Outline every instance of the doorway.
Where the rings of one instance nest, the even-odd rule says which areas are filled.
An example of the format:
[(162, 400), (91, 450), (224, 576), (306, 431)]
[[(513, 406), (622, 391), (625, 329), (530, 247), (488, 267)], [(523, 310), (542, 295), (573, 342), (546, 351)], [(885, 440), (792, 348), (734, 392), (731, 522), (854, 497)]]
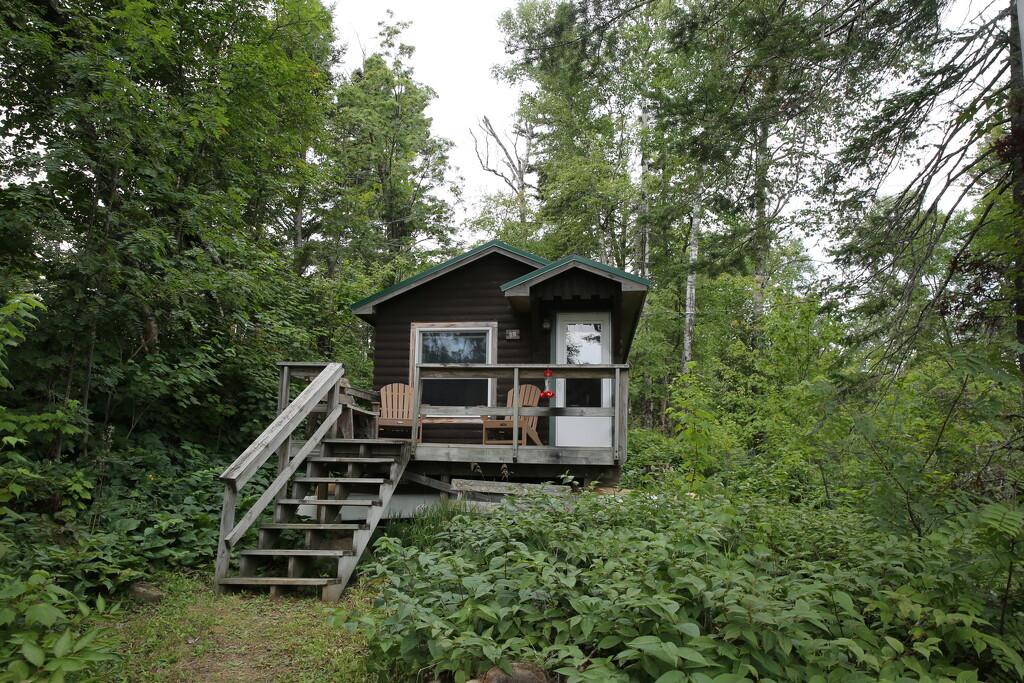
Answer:
[[(612, 335), (610, 313), (556, 313), (555, 362), (559, 364), (611, 364)], [(612, 446), (612, 417), (556, 417), (551, 419), (554, 436), (553, 443), (557, 446)], [(563, 379), (556, 380), (555, 391), (555, 407), (611, 407), (612, 379)]]

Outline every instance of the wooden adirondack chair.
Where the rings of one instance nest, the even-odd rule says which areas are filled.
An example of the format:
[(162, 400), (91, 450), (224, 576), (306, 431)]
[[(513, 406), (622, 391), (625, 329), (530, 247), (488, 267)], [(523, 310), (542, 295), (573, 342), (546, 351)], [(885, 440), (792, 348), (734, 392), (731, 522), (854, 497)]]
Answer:
[[(500, 418), (483, 420), (483, 444), (511, 444), (513, 421), (511, 415)], [(519, 417), (519, 433), (520, 445), (526, 445), (527, 436), (531, 439), (535, 445), (543, 445), (536, 430), (538, 419), (537, 415)], [(536, 407), (539, 403), (541, 389), (533, 385), (526, 384), (519, 387), (519, 407)], [(489, 436), (489, 432), (509, 432), (507, 439), (502, 439)], [(507, 407), (514, 407), (514, 389), (508, 391)]]
[[(381, 387), (380, 392), (381, 402), (375, 405), (380, 412), (377, 421), (376, 438), (380, 438), (380, 432), (382, 428), (393, 429), (408, 429), (410, 441), (412, 437), (412, 431), (414, 404), (414, 393), (411, 386), (399, 383), (394, 383)], [(419, 436), (422, 441), (422, 422)]]

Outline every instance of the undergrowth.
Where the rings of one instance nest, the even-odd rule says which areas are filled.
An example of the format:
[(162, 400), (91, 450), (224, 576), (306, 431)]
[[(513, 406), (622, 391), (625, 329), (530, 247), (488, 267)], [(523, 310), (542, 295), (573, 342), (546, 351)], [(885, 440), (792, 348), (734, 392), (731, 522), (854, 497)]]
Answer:
[(458, 500), (442, 500), (437, 503), (418, 510), (415, 516), (389, 521), (383, 531), (383, 535), (396, 539), (406, 546), (430, 547), (437, 532), (453, 523), (460, 523), (467, 517), (483, 517), (483, 513)]
[(507, 668), (516, 659), (536, 662), (566, 681), (734, 681), (1019, 680), (1024, 674), (1024, 605), (1021, 581), (1005, 551), (1024, 530), (1022, 521), (992, 506), (954, 520), (939, 533), (915, 540), (882, 532), (871, 518), (848, 511), (813, 509), (703, 491), (698, 497), (677, 487), (613, 498), (586, 493), (575, 504), (539, 497), (487, 516), (457, 515), (417, 535), (419, 545), (388, 535), (376, 543), (376, 562), (362, 570), (369, 580), (381, 583), (378, 612), (335, 616), (335, 622), (364, 633), (382, 674), (399, 681), (434, 677), (461, 682), (493, 664)]

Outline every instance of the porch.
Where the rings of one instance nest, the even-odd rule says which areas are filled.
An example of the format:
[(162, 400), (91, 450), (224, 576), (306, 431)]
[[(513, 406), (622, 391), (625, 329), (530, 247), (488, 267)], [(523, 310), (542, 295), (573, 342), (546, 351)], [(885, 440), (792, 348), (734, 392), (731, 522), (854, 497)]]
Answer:
[[(471, 425), (480, 424), (487, 418), (506, 417), (511, 425), (511, 444), (439, 443), (415, 440), (411, 447), (412, 461), (510, 463), (546, 465), (618, 466), (624, 461), (626, 452), (629, 365), (623, 364), (584, 365), (516, 364), (424, 364), (414, 365), (414, 389), (415, 395), (412, 434), (418, 434), (420, 421), (434, 422), (442, 420)], [(521, 406), (515, 401), (509, 406), (493, 400), (488, 406), (449, 406), (427, 405), (422, 400), (424, 379), (466, 379), (485, 380), (497, 389), (491, 392), (493, 398), (503, 396), (508, 388), (518, 397), (521, 385), (532, 384), (551, 388), (577, 380), (595, 380), (610, 384), (604, 392), (609, 398), (606, 406), (557, 405), (557, 396), (547, 400), (556, 405)], [(603, 418), (607, 423), (608, 434), (607, 443), (598, 445), (574, 444), (571, 438), (564, 439), (557, 445), (525, 445), (521, 444), (520, 419), (530, 416), (547, 419), (549, 426), (555, 421), (566, 423), (578, 418)]]
[[(579, 365), (522, 364), (423, 364), (415, 365), (413, 390), (414, 397), (410, 434), (420, 434), (420, 425), (458, 425), (467, 427), (476, 437), (476, 442), (457, 442), (438, 440), (428, 431), (423, 439), (410, 439), (410, 461), (416, 463), (481, 463), (617, 467), (624, 462), (627, 451), (628, 384), (629, 364)], [(491, 405), (465, 406), (442, 406), (423, 403), (423, 380), (431, 379), (462, 379), (485, 380), (493, 385), (492, 398), (504, 396), (510, 388), (517, 395), (522, 384), (554, 386), (559, 382), (586, 379), (607, 382), (611, 406), (506, 405), (494, 399)], [(606, 445), (574, 445), (570, 443), (539, 445), (522, 445), (518, 419), (527, 416), (550, 419), (603, 418), (608, 421), (609, 437)], [(339, 389), (342, 404), (352, 406), (357, 414), (344, 414), (338, 429), (342, 438), (371, 438), (377, 436), (371, 421), (378, 416), (366, 408), (356, 407), (355, 399), (368, 407), (380, 402), (380, 392), (353, 387), (346, 382)], [(293, 381), (311, 381), (328, 363), (290, 362), (281, 364), (279, 412), (288, 404), (280, 404), (292, 391)], [(511, 444), (484, 444), (482, 436), (483, 420), (499, 416), (510, 418)], [(307, 431), (320, 422), (326, 409), (326, 403), (314, 408)], [(291, 445), (291, 452), (306, 445), (304, 439), (295, 439)], [(358, 430), (359, 417), (369, 420)]]

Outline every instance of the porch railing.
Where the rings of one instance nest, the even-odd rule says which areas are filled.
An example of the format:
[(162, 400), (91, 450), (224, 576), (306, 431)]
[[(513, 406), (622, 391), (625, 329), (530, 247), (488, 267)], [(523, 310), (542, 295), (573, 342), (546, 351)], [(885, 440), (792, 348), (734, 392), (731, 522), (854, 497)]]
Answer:
[[(520, 446), (519, 421), (520, 416), (563, 417), (612, 417), (612, 437), (610, 446), (616, 463), (621, 464), (626, 459), (628, 404), (629, 364), (556, 365), (546, 364), (416, 364), (414, 371), (415, 402), (412, 433), (417, 435), (425, 408), (431, 417), (476, 418), (498, 415), (511, 415), (512, 431), (512, 457), (515, 462), (520, 448), (537, 448), (528, 446)], [(528, 407), (515, 405), (479, 406), (440, 406), (423, 404), (423, 378), (461, 378), (510, 380), (517, 397), (521, 383), (542, 383), (546, 380), (599, 379), (612, 381), (611, 407), (564, 407), (548, 406)], [(412, 449), (415, 458), (416, 442), (414, 438)], [(545, 375), (545, 371), (552, 371), (550, 376)]]

